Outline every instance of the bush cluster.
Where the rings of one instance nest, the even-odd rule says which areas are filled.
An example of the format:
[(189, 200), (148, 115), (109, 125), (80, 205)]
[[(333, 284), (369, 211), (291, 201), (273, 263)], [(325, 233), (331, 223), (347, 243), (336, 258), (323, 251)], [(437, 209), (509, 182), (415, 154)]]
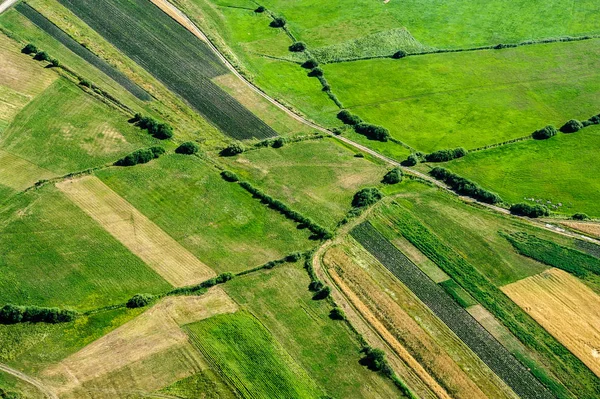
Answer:
[(289, 140), (283, 137), (276, 137), (278, 138), (271, 139), (267, 139), (257, 142), (259, 143), (254, 144), (254, 147), (258, 148), (265, 147), (280, 148), (284, 146), (288, 141)]
[(357, 192), (354, 196), (352, 202), (352, 206), (356, 208), (361, 208), (369, 206), (374, 204), (382, 198), (383, 198), (383, 194), (376, 188), (364, 188)]
[(573, 215), (572, 215), (571, 219), (576, 220), (588, 220), (589, 218), (589, 216), (587, 214), (583, 213), (577, 213)]
[(400, 59), (406, 57), (408, 55), (406, 51), (402, 50), (400, 50), (396, 52), (392, 55), (392, 58), (396, 59)]
[(27, 54), (36, 54), (38, 51), (38, 47), (31, 43), (28, 43), (21, 51), (22, 53)]
[(132, 120), (138, 127), (145, 129), (153, 136), (158, 139), (162, 140), (171, 138), (173, 135), (173, 131), (172, 127), (168, 124), (164, 123), (160, 123), (152, 117), (143, 116), (137, 112)]
[(360, 134), (364, 135), (371, 140), (375, 140), (383, 142), (387, 142), (390, 136), (389, 132), (386, 128), (379, 126), (366, 123), (362, 122), (354, 126), (356, 132)]
[(180, 295), (193, 294), (203, 290), (205, 290), (219, 284), (222, 284), (234, 278), (234, 274), (227, 272), (218, 275), (217, 277), (206, 280), (199, 284), (191, 286), (176, 288), (167, 293), (167, 295)]
[(305, 43), (300, 41), (301, 42), (295, 42), (291, 45), (289, 46), (289, 50), (292, 52), (301, 52), (306, 50), (306, 48), (307, 48)]
[(262, 13), (266, 11), (266, 8), (263, 6), (259, 6), (253, 11), (257, 13)]
[(403, 178), (403, 173), (401, 169), (397, 167), (387, 172), (382, 181), (386, 184), (396, 184), (401, 182)]
[(53, 324), (72, 321), (79, 315), (75, 311), (64, 309), (33, 306), (19, 306), (11, 304), (7, 304), (0, 309), (0, 324), (12, 324), (28, 322), (37, 323), (41, 322)]
[(322, 77), (324, 74), (323, 70), (319, 67), (316, 67), (312, 69), (308, 74), (309, 77)]
[(245, 147), (240, 143), (236, 142), (227, 147), (222, 150), (221, 149), (220, 155), (223, 156), (234, 156), (242, 153), (245, 151)]
[(155, 298), (155, 296), (151, 294), (136, 294), (131, 298), (127, 301), (126, 306), (128, 308), (137, 308), (144, 307), (151, 303)]
[(317, 67), (319, 65), (317, 61), (313, 59), (308, 59), (308, 60), (304, 62), (301, 66), (306, 69), (313, 69)]
[(361, 359), (361, 364), (368, 367), (370, 370), (377, 371), (381, 372), (386, 375), (392, 375), (393, 373), (385, 358), (385, 354), (383, 350), (373, 348), (369, 346), (365, 346), (361, 351), (365, 356)]
[(363, 120), (358, 116), (351, 113), (350, 111), (346, 110), (342, 110), (337, 114), (337, 118), (345, 124), (348, 125), (355, 126), (361, 123), (363, 123)]
[(282, 17), (274, 17), (273, 21), (271, 21), (270, 26), (274, 28), (283, 28), (286, 24), (286, 19)]
[(468, 152), (465, 148), (459, 147), (460, 148), (439, 150), (429, 154), (425, 155), (425, 160), (428, 162), (445, 162), (466, 156)]
[(543, 216), (549, 216), (549, 212), (548, 208), (542, 205), (537, 204), (533, 205), (525, 203), (519, 203), (513, 204), (510, 208), (510, 212), (515, 215), (526, 216), (531, 218), (535, 218)]
[(554, 126), (550, 125), (547, 125), (547, 126), (532, 133), (532, 137), (537, 140), (544, 140), (556, 135), (557, 134), (557, 130)]
[(303, 227), (307, 228), (314, 234), (314, 238), (319, 239), (329, 239), (333, 236), (328, 230), (306, 217), (290, 208), (282, 202), (264, 193), (250, 184), (249, 182), (244, 181), (239, 184), (242, 187), (271, 208), (279, 212), (288, 218), (298, 223)]
[(188, 155), (192, 155), (197, 153), (199, 149), (199, 147), (196, 143), (189, 141), (181, 144), (175, 151), (176, 153), (181, 154)]
[(324, 286), (321, 282), (322, 288), (317, 291), (313, 296), (312, 300), (322, 300), (328, 298), (331, 294), (331, 288), (328, 286)]
[(135, 151), (121, 159), (115, 162), (114, 165), (119, 166), (133, 166), (139, 164), (143, 164), (148, 162), (160, 156), (165, 153), (164, 148), (158, 146), (154, 146), (146, 149), (140, 149)]
[(330, 318), (334, 320), (346, 320), (346, 316), (344, 311), (340, 308), (336, 306), (330, 312)]
[(439, 167), (435, 167), (428, 173), (438, 180), (444, 181), (451, 189), (461, 195), (465, 195), (485, 203), (494, 204), (502, 202), (502, 198), (498, 195), (482, 188), (477, 184), (467, 179), (455, 174), (444, 168)]
[(582, 123), (578, 120), (574, 119), (571, 119), (560, 128), (560, 131), (564, 133), (573, 133), (578, 131), (584, 127)]
[(226, 170), (225, 170), (221, 172), (221, 175), (223, 179), (229, 182), (237, 182), (239, 181), (239, 177), (233, 172)]
[(402, 161), (401, 165), (410, 167), (411, 166), (415, 166), (418, 162), (419, 164), (419, 159), (417, 155), (413, 154), (410, 154), (407, 158), (406, 160)]

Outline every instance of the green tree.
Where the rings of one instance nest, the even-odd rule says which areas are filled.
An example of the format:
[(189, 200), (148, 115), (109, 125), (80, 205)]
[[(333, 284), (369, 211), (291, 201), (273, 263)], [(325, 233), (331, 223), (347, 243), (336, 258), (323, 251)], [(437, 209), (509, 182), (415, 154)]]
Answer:
[(199, 150), (199, 146), (195, 143), (190, 141), (188, 141), (183, 143), (174, 151), (179, 154), (190, 155), (196, 154)]
[(376, 203), (378, 201), (384, 196), (377, 188), (364, 188), (359, 191), (355, 194), (351, 205), (357, 208), (369, 206)]
[(34, 45), (35, 44), (29, 43), (20, 51), (25, 54), (34, 54), (38, 52), (38, 48)]
[(307, 47), (305, 43), (300, 41), (301, 42), (296, 42), (289, 46), (289, 50), (292, 52), (301, 52), (305, 51)]
[(383, 183), (388, 184), (396, 184), (401, 182), (403, 178), (403, 173), (401, 169), (397, 167), (387, 172), (383, 179)]

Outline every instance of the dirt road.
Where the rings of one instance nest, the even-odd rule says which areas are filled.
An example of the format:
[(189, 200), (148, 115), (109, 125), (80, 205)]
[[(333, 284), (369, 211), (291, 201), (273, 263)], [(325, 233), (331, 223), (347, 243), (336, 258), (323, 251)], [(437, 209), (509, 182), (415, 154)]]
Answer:
[(59, 399), (57, 395), (53, 391), (40, 381), (23, 373), (8, 366), (0, 363), (0, 371), (5, 372), (31, 385), (35, 387), (44, 394), (46, 398), (53, 399)]
[(1, 4), (0, 5), (0, 14), (1, 14), (17, 2), (19, 0), (6, 0)]

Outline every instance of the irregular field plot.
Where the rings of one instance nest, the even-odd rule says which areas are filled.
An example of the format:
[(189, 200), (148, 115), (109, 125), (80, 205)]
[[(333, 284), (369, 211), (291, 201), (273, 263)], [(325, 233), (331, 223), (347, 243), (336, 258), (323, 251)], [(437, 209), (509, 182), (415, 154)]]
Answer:
[(559, 269), (551, 269), (542, 273), (505, 286), (502, 289), (506, 294), (586, 364), (596, 375), (600, 376), (600, 297), (575, 277)]
[(24, 108), (0, 137), (0, 145), (2, 149), (58, 174), (64, 174), (112, 162), (124, 155), (140, 147), (158, 142), (140, 129), (127, 123), (127, 116), (103, 103), (64, 78), (60, 78)]
[(197, 257), (218, 273), (228, 271), (234, 272), (251, 268), (294, 251), (306, 249), (311, 245), (306, 231), (297, 229), (295, 223), (287, 220), (277, 212), (267, 208), (236, 184), (225, 182), (213, 168), (197, 158), (183, 155), (166, 155), (147, 164), (129, 168), (109, 168), (96, 173), (107, 185)]
[(28, 161), (4, 151), (0, 150), (0, 184), (7, 186), (15, 190), (23, 190), (31, 186), (37, 181), (43, 179), (47, 179), (56, 175), (49, 171), (39, 167)]
[(114, 237), (170, 283), (175, 286), (181, 286), (197, 284), (215, 275), (213, 271), (141, 213), (97, 178), (93, 176), (88, 176), (75, 180), (66, 180), (56, 185), (70, 199)]
[(190, 335), (192, 342), (205, 356), (211, 366), (217, 369), (223, 378), (245, 398), (267, 397), (276, 398), (308, 398), (319, 397), (322, 393), (313, 380), (275, 340), (266, 328), (250, 314), (242, 311), (231, 315), (222, 315), (185, 326), (185, 330)]
[[(50, 366), (42, 372), (42, 376), (56, 386), (61, 393), (71, 393), (71, 397), (77, 397), (87, 390), (101, 388), (107, 391), (102, 397), (108, 397), (120, 388), (129, 390), (136, 389), (151, 391), (162, 388), (179, 379), (190, 375), (206, 367), (203, 361), (189, 344), (187, 335), (180, 329), (181, 325), (194, 322), (223, 313), (230, 313), (237, 310), (237, 306), (221, 289), (214, 289), (201, 296), (167, 297), (134, 319), (92, 343), (55, 365)], [(122, 378), (132, 374), (137, 377), (128, 383)], [(161, 367), (161, 362), (168, 362), (174, 367), (170, 369)]]
[(109, 41), (184, 99), (193, 107), (229, 136), (240, 139), (263, 138), (277, 135), (273, 130), (215, 84), (209, 79), (223, 74), (228, 71), (208, 46), (158, 8), (144, 0), (87, 0), (81, 1), (59, 0), (63, 4)]
[(31, 304), (46, 306), (74, 307), (82, 310), (123, 302), (133, 295), (142, 292), (156, 293), (171, 289), (170, 285), (123, 246), (53, 187), (46, 187), (14, 197), (0, 213), (0, 254), (0, 303)]
[(561, 224), (570, 228), (577, 230), (595, 237), (600, 238), (600, 223), (592, 223), (569, 221), (562, 221)]
[(272, 196), (281, 200), (294, 209), (329, 227), (334, 227), (350, 208), (354, 193), (364, 186), (373, 186), (379, 183), (386, 171), (384, 167), (373, 163), (363, 158), (355, 158), (353, 152), (333, 140), (325, 139), (316, 141), (306, 141), (288, 144), (278, 149), (267, 148), (248, 152), (234, 158), (222, 159), (244, 180), (248, 180)]
[(498, 50), (416, 56), (398, 60), (382, 59), (327, 65), (323, 69), (336, 94), (344, 106), (367, 121), (387, 127), (392, 136), (420, 150), (428, 152), (438, 149), (462, 146), (469, 149), (525, 136), (548, 124), (560, 126), (569, 119), (587, 119), (600, 111), (600, 74), (597, 67), (597, 61), (600, 54), (600, 39), (577, 42), (557, 43)]
[(578, 212), (584, 212), (591, 216), (600, 216), (600, 202), (595, 194), (600, 192), (600, 164), (598, 160), (598, 148), (600, 148), (600, 126), (590, 126), (574, 134), (561, 134), (544, 141), (526, 141), (471, 154), (463, 159), (455, 160), (448, 163), (448, 168), (460, 175), (473, 180), (502, 196), (505, 201), (513, 203), (525, 201), (525, 197), (543, 201), (551, 201), (555, 206), (561, 202), (561, 206), (552, 210), (557, 212), (571, 214)]

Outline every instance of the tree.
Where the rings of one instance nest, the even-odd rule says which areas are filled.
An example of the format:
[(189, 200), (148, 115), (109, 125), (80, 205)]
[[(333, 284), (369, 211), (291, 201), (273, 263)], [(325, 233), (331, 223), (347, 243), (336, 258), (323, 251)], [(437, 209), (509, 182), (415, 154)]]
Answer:
[(406, 160), (402, 162), (402, 165), (405, 166), (415, 166), (419, 161), (418, 157), (414, 154), (410, 154)]
[(560, 128), (560, 131), (564, 133), (573, 133), (578, 131), (584, 127), (582, 123), (578, 120), (574, 119), (571, 119)]
[(24, 309), (22, 307), (10, 304), (5, 304), (0, 310), (0, 323), (5, 324), (15, 324), (21, 322), (23, 318), (24, 313)]
[(404, 50), (400, 50), (396, 52), (392, 55), (392, 58), (396, 59), (400, 59), (406, 57), (408, 55)]
[(50, 56), (44, 51), (40, 51), (35, 54), (34, 59), (40, 61), (48, 61), (50, 60)]
[(362, 351), (365, 355), (363, 359), (361, 359), (361, 364), (365, 365), (370, 369), (374, 371), (383, 371), (387, 364), (385, 357), (385, 353), (382, 349), (377, 349), (367, 346), (362, 349)]
[(325, 286), (319, 290), (313, 297), (314, 300), (321, 300), (325, 299), (329, 297), (331, 293), (331, 289), (329, 286)]
[(364, 188), (355, 194), (351, 205), (357, 208), (369, 206), (375, 203), (381, 199), (384, 195), (376, 188)]
[(223, 179), (229, 182), (237, 182), (239, 181), (239, 177), (234, 173), (230, 171), (226, 170), (225, 170), (221, 172), (221, 175)]
[(334, 307), (330, 312), (330, 318), (334, 320), (345, 320), (346, 318), (345, 312), (340, 308), (338, 307)]
[(308, 76), (313, 77), (319, 77), (323, 76), (324, 73), (322, 69), (318, 67), (314, 67), (308, 74)]
[(288, 262), (295, 262), (299, 261), (302, 257), (302, 253), (298, 252), (294, 252), (292, 253), (287, 255), (285, 259)]
[(287, 142), (285, 138), (281, 137), (276, 138), (278, 139), (273, 140), (272, 145), (270, 145), (274, 148), (280, 148), (284, 146), (286, 142)]
[(396, 184), (402, 181), (403, 177), (403, 173), (401, 169), (397, 167), (387, 172), (383, 179), (383, 183), (388, 184)]
[(60, 61), (57, 59), (52, 59), (51, 62), (52, 67), (60, 67), (61, 65)]
[(257, 13), (262, 13), (266, 11), (266, 8), (263, 6), (259, 6), (253, 11)]
[(542, 140), (547, 139), (557, 134), (557, 130), (554, 126), (550, 125), (547, 125), (547, 126), (541, 129), (535, 131), (532, 135), (533, 138), (537, 140)]
[(233, 274), (229, 272), (219, 274), (216, 278), (216, 283), (218, 284), (222, 284), (234, 278), (234, 276)]
[(79, 83), (81, 86), (85, 87), (90, 88), (92, 87), (92, 83), (89, 81), (85, 79), (81, 79)]
[(126, 304), (127, 309), (128, 308), (137, 308), (144, 307), (151, 303), (155, 298), (153, 295), (149, 294), (137, 294), (130, 298)]
[(316, 60), (312, 59), (308, 59), (308, 60), (304, 62), (301, 66), (306, 69), (313, 69), (317, 67), (318, 66), (318, 62)]
[(282, 17), (276, 17), (272, 20), (274, 21), (271, 21), (270, 26), (274, 28), (283, 28), (286, 24), (287, 21)]
[(236, 142), (227, 147), (220, 152), (220, 155), (225, 156), (234, 156), (242, 153), (245, 151), (245, 147), (240, 143)]
[(22, 53), (27, 54), (34, 54), (38, 52), (38, 48), (34, 45), (35, 44), (29, 43), (21, 50)]
[(363, 123), (362, 119), (358, 116), (351, 113), (350, 111), (346, 110), (342, 110), (337, 114), (337, 118), (343, 122), (345, 124), (354, 126)]
[(149, 131), (152, 135), (158, 139), (162, 140), (169, 139), (173, 137), (173, 130), (171, 126), (165, 123), (161, 123), (157, 125), (156, 129), (152, 132)]
[(289, 50), (292, 52), (301, 52), (306, 50), (306, 45), (305, 43), (300, 41), (301, 42), (296, 42), (289, 46)]
[(196, 143), (189, 141), (182, 143), (175, 151), (176, 153), (181, 154), (188, 155), (192, 155), (198, 152), (199, 148), (199, 147)]
[(573, 217), (570, 217), (574, 220), (585, 220), (589, 219), (589, 216), (587, 214), (583, 213), (577, 213), (571, 216)]
[(542, 216), (549, 216), (549, 210), (545, 206), (537, 204), (536, 205), (532, 205), (525, 203), (519, 203), (513, 204), (510, 208), (510, 213), (521, 216), (526, 216), (532, 218), (536, 218)]

